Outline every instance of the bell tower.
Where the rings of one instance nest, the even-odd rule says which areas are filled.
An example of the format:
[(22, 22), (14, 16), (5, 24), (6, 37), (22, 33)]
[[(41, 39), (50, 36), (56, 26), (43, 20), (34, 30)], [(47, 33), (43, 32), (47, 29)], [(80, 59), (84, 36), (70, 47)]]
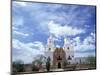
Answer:
[(54, 40), (52, 36), (53, 35), (50, 35), (47, 41), (47, 50), (50, 51), (54, 51)]
[(54, 40), (52, 36), (53, 35), (50, 35), (47, 41), (45, 55), (46, 53), (46, 58), (50, 57), (50, 61), (51, 59), (50, 63), (52, 66), (53, 62), (53, 53), (55, 48), (54, 47)]
[(64, 38), (64, 44), (63, 49), (65, 50), (66, 54), (66, 59), (71, 62), (74, 56), (74, 52), (73, 47), (70, 42), (70, 39), (66, 38)]

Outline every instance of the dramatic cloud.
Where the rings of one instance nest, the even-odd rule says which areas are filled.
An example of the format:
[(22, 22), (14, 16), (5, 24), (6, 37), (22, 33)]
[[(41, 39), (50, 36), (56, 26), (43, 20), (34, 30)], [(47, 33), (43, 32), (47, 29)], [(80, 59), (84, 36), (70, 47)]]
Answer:
[(19, 35), (28, 37), (26, 36), (29, 36), (29, 34), (16, 31), (15, 31), (12, 33)]
[[(28, 63), (33, 61), (31, 60), (35, 60), (33, 58), (37, 55), (41, 54), (42, 55), (44, 54), (43, 50), (44, 52), (44, 47), (42, 43), (38, 41), (31, 43), (24, 43), (16, 39), (13, 39), (13, 44), (12, 42), (13, 46), (13, 53), (14, 54), (13, 57), (13, 61), (16, 60), (23, 60), (23, 61)], [(30, 61), (27, 61), (27, 57), (29, 60)], [(16, 52), (15, 54), (14, 52)], [(16, 56), (16, 54), (17, 54), (17, 55)]]
[(72, 43), (74, 47), (75, 52), (76, 51), (81, 51), (79, 52), (85, 51), (89, 51), (94, 50), (95, 52), (95, 39), (94, 35), (91, 35), (87, 36), (87, 37), (82, 40), (84, 41), (81, 41), (80, 37), (77, 37), (72, 40), (73, 42)]
[(50, 33), (55, 35), (56, 37), (63, 36), (72, 36), (86, 32), (84, 31), (86, 30), (75, 28), (77, 27), (73, 27), (66, 25), (62, 26), (59, 24), (57, 24), (52, 21), (50, 21), (50, 23), (48, 25), (49, 31)]
[(90, 55), (94, 55), (95, 57), (95, 51), (96, 49), (95, 42), (96, 44), (95, 39), (95, 34), (93, 33), (89, 33), (91, 34), (87, 36), (82, 40), (81, 41), (82, 37), (77, 36), (77, 37), (71, 39), (70, 41), (72, 46), (73, 46), (74, 50), (74, 56), (77, 57), (86, 57)]

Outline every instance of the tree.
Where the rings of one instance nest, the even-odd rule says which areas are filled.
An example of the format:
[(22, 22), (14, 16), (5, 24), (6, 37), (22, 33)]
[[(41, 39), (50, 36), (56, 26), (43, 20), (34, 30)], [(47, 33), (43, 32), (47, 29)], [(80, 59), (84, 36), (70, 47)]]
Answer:
[(67, 60), (63, 60), (63, 66), (65, 69), (68, 63), (68, 61)]
[(36, 64), (36, 60), (32, 62), (32, 71), (39, 71), (39, 69), (37, 65)]
[(90, 67), (96, 67), (96, 57), (94, 56), (88, 56), (87, 58), (88, 64), (89, 62)]
[(24, 72), (25, 71), (24, 66), (24, 62), (20, 60), (16, 60), (18, 61), (13, 62), (13, 66), (12, 66), (13, 68), (13, 72)]
[(46, 63), (46, 68), (49, 73), (50, 70), (50, 59), (51, 61), (50, 57), (48, 57)]
[(45, 56), (41, 55), (37, 55), (36, 58), (37, 59), (34, 59), (33, 63), (32, 61), (32, 71), (37, 71), (42, 68), (42, 64), (43, 64), (45, 60)]

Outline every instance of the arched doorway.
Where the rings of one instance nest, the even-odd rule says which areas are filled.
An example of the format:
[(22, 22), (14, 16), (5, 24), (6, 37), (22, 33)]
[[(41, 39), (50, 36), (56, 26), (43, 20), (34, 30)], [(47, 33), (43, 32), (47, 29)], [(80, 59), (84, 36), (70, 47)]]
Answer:
[(64, 50), (62, 49), (64, 48), (56, 48), (53, 54), (53, 66), (56, 68), (63, 68), (63, 64), (62, 66), (63, 60), (66, 60), (66, 55)]
[(61, 68), (61, 64), (62, 63), (58, 62), (58, 68)]

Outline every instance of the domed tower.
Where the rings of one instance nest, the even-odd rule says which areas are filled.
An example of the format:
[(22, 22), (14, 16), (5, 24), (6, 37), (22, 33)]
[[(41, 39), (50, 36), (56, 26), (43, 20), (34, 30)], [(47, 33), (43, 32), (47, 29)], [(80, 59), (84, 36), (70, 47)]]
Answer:
[(74, 51), (73, 47), (70, 42), (70, 39), (66, 38), (64, 38), (64, 44), (63, 49), (65, 50), (66, 54), (66, 58), (69, 63), (72, 63), (72, 61), (74, 57)]
[(50, 57), (51, 62), (51, 66), (53, 63), (53, 53), (55, 48), (54, 47), (54, 40), (52, 36), (53, 35), (50, 35), (47, 41), (46, 50), (45, 52), (46, 58)]

